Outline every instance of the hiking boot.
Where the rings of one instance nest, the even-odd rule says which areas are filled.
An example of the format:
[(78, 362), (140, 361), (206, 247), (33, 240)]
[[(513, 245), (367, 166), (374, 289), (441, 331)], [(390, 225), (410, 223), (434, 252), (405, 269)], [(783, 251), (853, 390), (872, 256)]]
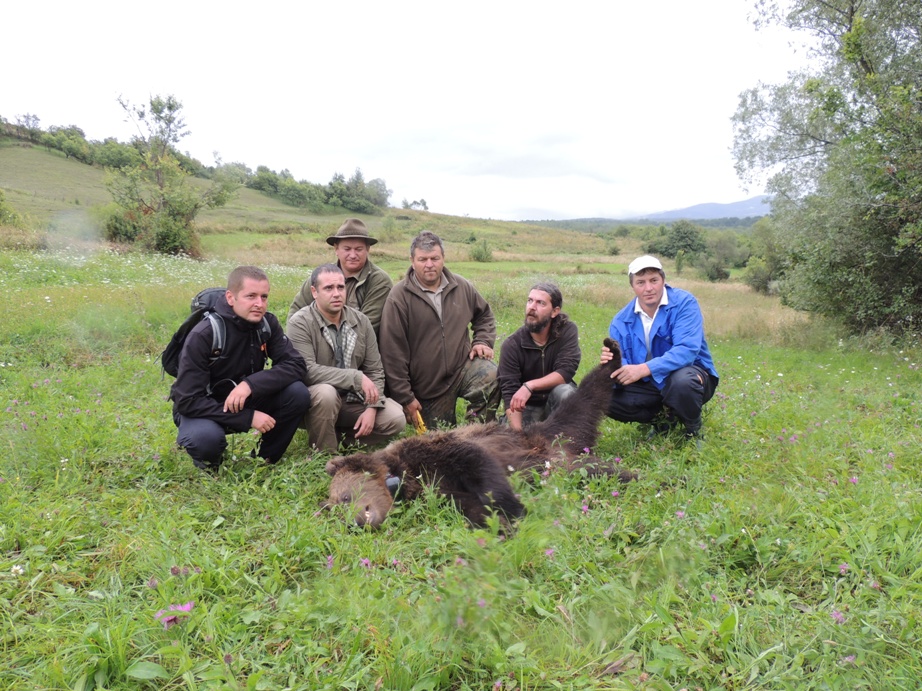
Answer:
[(704, 436), (700, 431), (690, 432), (686, 430), (684, 436), (684, 440), (686, 444), (694, 443), (695, 447), (699, 450), (703, 447)]
[(673, 419), (667, 419), (652, 423), (651, 428), (648, 432), (646, 438), (647, 441), (651, 441), (660, 436), (666, 436), (676, 427), (677, 421)]

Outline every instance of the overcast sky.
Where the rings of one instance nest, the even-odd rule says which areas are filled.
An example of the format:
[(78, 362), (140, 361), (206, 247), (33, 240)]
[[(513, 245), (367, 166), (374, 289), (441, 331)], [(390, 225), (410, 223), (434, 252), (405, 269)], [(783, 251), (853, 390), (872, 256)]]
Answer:
[(359, 167), (367, 180), (382, 177), (393, 192), (392, 205), (424, 198), (433, 212), (510, 220), (588, 217), (623, 218), (710, 202), (729, 203), (762, 193), (762, 189), (743, 190), (735, 175), (730, 154), (733, 115), (740, 92), (761, 82), (780, 82), (800, 61), (781, 36), (755, 31), (748, 19), (753, 3), (746, 0), (572, 1), (363, 2), (291, 1), (247, 3), (163, 0), (155, 2), (9, 2), (2, 12), (0, 114), (10, 121), (27, 112), (40, 116), (42, 126), (77, 124), (91, 140), (114, 136), (125, 142), (134, 132), (117, 102), (119, 95), (139, 105), (155, 93), (179, 98), (190, 133), (179, 147), (209, 165), (217, 151), (224, 161), (291, 171), (296, 179), (326, 184), (336, 171), (348, 177)]

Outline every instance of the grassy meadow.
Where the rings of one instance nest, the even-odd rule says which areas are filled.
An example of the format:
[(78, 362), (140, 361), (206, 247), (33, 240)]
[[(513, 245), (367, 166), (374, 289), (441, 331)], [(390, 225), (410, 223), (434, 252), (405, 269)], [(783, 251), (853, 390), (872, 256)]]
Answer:
[[(472, 528), (435, 496), (397, 507), (379, 532), (365, 532), (318, 508), (328, 486), (324, 455), (312, 454), (301, 431), (281, 463), (270, 468), (247, 460), (254, 438), (238, 434), (217, 477), (198, 472), (174, 443), (175, 433), (157, 356), (200, 288), (220, 284), (238, 262), (262, 265), (273, 280), (270, 308), (282, 317), (309, 268), (334, 256), (324, 240), (345, 216), (294, 217), (264, 198), (202, 218), (206, 262), (116, 251), (95, 241), (90, 220), (76, 227), (51, 226), (46, 251), (0, 250), (0, 284), (8, 298), (0, 338), (0, 689), (909, 689), (922, 687), (918, 623), (922, 615), (921, 351), (873, 338), (850, 340), (736, 283), (710, 284), (668, 270), (670, 283), (693, 290), (701, 303), (722, 384), (707, 408), (702, 450), (671, 437), (648, 442), (645, 428), (606, 421), (598, 453), (640, 473), (631, 485), (554, 473), (533, 483), (516, 480), (529, 512), (512, 536)], [(367, 218), (373, 234), (383, 239), (371, 256), (396, 279), (406, 269), (409, 238), (427, 226), (447, 239), (447, 266), (475, 281), (496, 312), (501, 340), (521, 323), (526, 292), (535, 279), (554, 277), (564, 290), (565, 309), (580, 326), (584, 373), (593, 366), (611, 315), (631, 297), (624, 268), (639, 248), (626, 238), (615, 254), (599, 235), (550, 231), (526, 225), (392, 210), (406, 219)], [(471, 249), (486, 238), (493, 262), (470, 262)]]

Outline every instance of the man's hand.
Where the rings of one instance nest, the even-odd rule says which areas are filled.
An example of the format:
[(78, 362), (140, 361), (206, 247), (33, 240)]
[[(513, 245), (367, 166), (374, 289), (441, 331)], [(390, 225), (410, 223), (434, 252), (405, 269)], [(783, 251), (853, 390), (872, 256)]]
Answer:
[(379, 399), (379, 393), (377, 388), (373, 381), (363, 373), (362, 376), (362, 389), (364, 396), (364, 401), (366, 405), (371, 405), (377, 403)]
[(605, 364), (611, 361), (613, 357), (612, 351), (608, 347), (603, 346), (600, 357), (600, 364)]
[(469, 355), (469, 359), (472, 360), (476, 357), (488, 360), (492, 360), (494, 356), (494, 350), (485, 344), (474, 344)]
[(377, 412), (375, 408), (367, 408), (358, 418), (354, 426), (354, 437), (357, 439), (369, 435), (373, 430)]
[(271, 416), (260, 411), (254, 411), (251, 427), (262, 434), (266, 433), (273, 429), (276, 423), (275, 419)]
[(512, 412), (521, 412), (525, 407), (532, 394), (532, 392), (527, 389), (523, 383), (510, 400), (510, 404), (508, 410)]
[(612, 373), (611, 378), (620, 384), (626, 386), (651, 375), (649, 367), (645, 364), (637, 365), (624, 365)]
[(252, 392), (248, 382), (244, 381), (239, 384), (230, 392), (225, 400), (223, 410), (224, 412), (237, 413), (243, 410), (245, 402)]
[(403, 406), (406, 419), (408, 424), (414, 424), (417, 412), (422, 413), (422, 407), (418, 400), (414, 398), (409, 404)]

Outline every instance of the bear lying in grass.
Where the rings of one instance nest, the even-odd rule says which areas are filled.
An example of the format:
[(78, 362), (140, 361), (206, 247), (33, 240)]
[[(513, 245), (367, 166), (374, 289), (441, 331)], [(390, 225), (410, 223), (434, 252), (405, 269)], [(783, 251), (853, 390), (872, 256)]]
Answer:
[(518, 431), (497, 423), (472, 424), (453, 429), (400, 439), (377, 451), (335, 457), (326, 464), (326, 472), (332, 476), (328, 505), (353, 504), (356, 524), (379, 527), (394, 503), (386, 482), (389, 475), (401, 478), (401, 497), (408, 501), (420, 495), (425, 486), (434, 486), (440, 494), (450, 498), (465, 517), (475, 526), (483, 526), (490, 515), (496, 511), (504, 523), (521, 517), (526, 512), (507, 478), (511, 472), (560, 468), (570, 471), (584, 468), (592, 475), (618, 473), (622, 482), (633, 480), (633, 475), (589, 454), (598, 439), (600, 423), (607, 409), (612, 385), (610, 374), (621, 366), (620, 349), (617, 343), (606, 337), (604, 343), (615, 355), (612, 360), (593, 369), (569, 398), (544, 421)]

